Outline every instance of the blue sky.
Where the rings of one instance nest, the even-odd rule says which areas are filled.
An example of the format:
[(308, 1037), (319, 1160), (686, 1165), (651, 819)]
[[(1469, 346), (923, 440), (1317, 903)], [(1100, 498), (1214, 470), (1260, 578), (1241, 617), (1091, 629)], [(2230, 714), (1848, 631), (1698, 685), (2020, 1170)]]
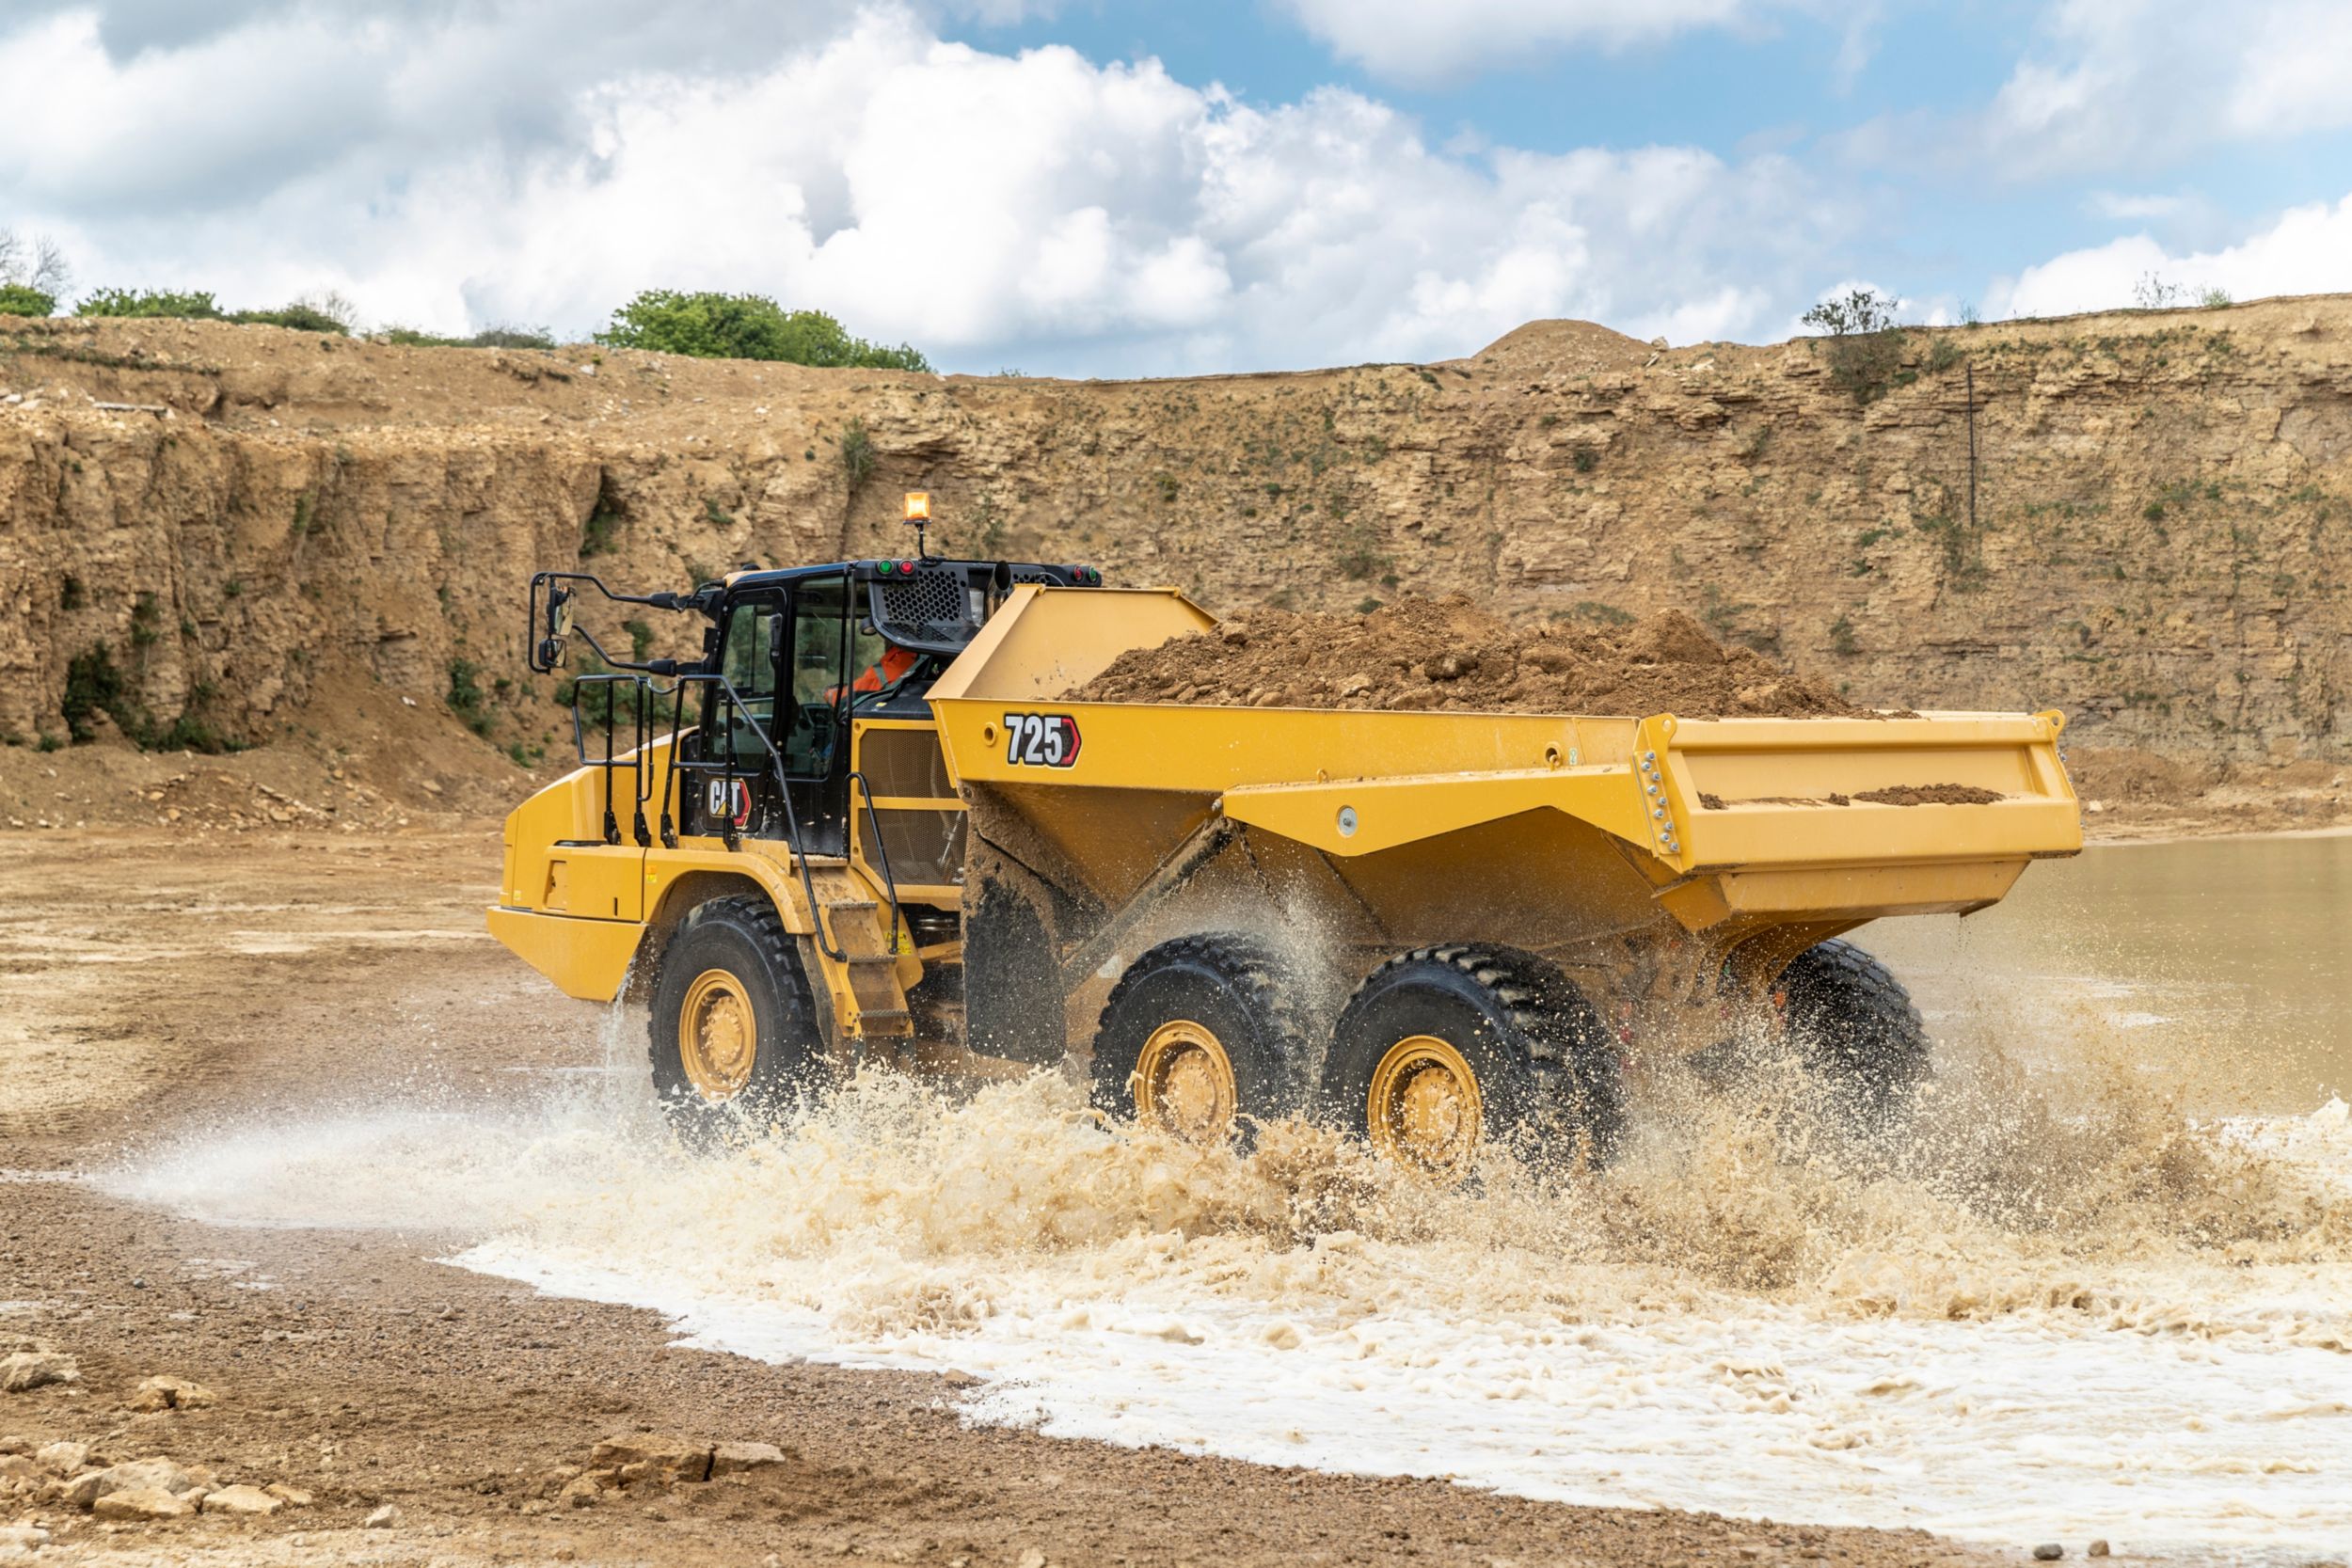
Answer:
[(1170, 373), (1466, 354), (1533, 315), (1582, 315), (1644, 338), (1775, 340), (1823, 293), (1862, 281), (1901, 297), (1918, 321), (2121, 307), (2145, 279), (2241, 297), (2352, 287), (2352, 5), (2341, 0), (1966, 0), (1947, 5), (1789, 0), (675, 0), (655, 11), (628, 0), (16, 0), (0, 18), (0, 99), (22, 106), (0, 130), (0, 228), (56, 242), (82, 283), (209, 287), (235, 305), (336, 290), (370, 319), (455, 330), (498, 321), (586, 334), (638, 287), (725, 287), (831, 309), (865, 335), (915, 341), (946, 368), (1090, 374)]

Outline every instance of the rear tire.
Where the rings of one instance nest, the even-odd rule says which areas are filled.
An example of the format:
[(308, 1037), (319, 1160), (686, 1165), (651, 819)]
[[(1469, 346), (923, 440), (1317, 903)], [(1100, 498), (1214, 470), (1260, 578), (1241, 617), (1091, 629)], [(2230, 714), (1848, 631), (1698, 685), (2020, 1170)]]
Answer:
[(1530, 954), (1499, 947), (1447, 946), (1416, 950), (1384, 963), (1362, 983), (1340, 1018), (1323, 1077), (1325, 1113), (1386, 1156), (1456, 1180), (1468, 1174), (1482, 1143), (1515, 1141), (1546, 1164), (1608, 1156), (1623, 1123), (1618, 1056), (1594, 1006), (1556, 967)]
[(1201, 1142), (1249, 1136), (1247, 1118), (1267, 1122), (1300, 1112), (1307, 1100), (1306, 1060), (1311, 1036), (1303, 1008), (1304, 990), (1293, 969), (1263, 940), (1235, 932), (1177, 938), (1152, 948), (1131, 965), (1109, 995), (1098, 1024), (1091, 1068), (1093, 1102), (1113, 1115), (1156, 1125)]
[(1930, 1044), (1923, 1022), (1906, 989), (1881, 961), (1849, 942), (1832, 938), (1802, 953), (1782, 974), (1774, 988), (1786, 997), (1786, 1026), (1805, 1068), (1828, 1089), (1834, 1110), (1861, 1129), (1874, 1132), (1895, 1117), (1931, 1073)]
[(754, 895), (707, 900), (687, 913), (661, 955), (651, 1004), (649, 1058), (656, 1095), (674, 1128), (701, 1142), (784, 1113), (798, 1097), (816, 1086), (821, 1050), (811, 993), (795, 944), (770, 900)]

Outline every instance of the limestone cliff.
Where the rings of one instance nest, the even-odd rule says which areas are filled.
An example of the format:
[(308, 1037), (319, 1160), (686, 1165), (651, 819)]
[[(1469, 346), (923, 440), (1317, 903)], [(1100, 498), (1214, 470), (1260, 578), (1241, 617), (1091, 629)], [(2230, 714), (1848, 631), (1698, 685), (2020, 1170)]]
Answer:
[(533, 567), (586, 564), (629, 585), (669, 587), (747, 560), (776, 563), (901, 550), (900, 491), (931, 490), (940, 543), (959, 552), (1096, 562), (1119, 582), (1176, 582), (1223, 610), (1262, 602), (1323, 609), (1464, 589), (1514, 615), (1603, 620), (1675, 605), (1869, 702), (1932, 707), (2066, 707), (2078, 743), (2142, 748), (2191, 762), (2342, 764), (2351, 738), (2345, 585), (2352, 551), (2352, 299), (2331, 297), (1913, 332), (1893, 342), (1657, 350), (1584, 323), (1535, 323), (1460, 362), (1152, 382), (1067, 382), (827, 372), (577, 348), (551, 353), (385, 348), (270, 328), (168, 322), (0, 322), (0, 733), (62, 735), (70, 666), (100, 644), (157, 735), (177, 716), (248, 739), (282, 734), (328, 671), (358, 670), (426, 705), (448, 702), (456, 668), (484, 694), (467, 712), (497, 745), (545, 739), (560, 714), (520, 670), (522, 581)]

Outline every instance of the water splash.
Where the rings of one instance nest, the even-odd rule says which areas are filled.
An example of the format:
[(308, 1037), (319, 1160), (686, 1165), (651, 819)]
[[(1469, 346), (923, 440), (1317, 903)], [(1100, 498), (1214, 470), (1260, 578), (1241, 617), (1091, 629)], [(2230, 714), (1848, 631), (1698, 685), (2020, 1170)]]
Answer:
[(1726, 1090), (1669, 1073), (1645, 1085), (1637, 1135), (1607, 1169), (1547, 1173), (1496, 1153), (1470, 1188), (1437, 1190), (1317, 1127), (1268, 1127), (1247, 1156), (1107, 1125), (1059, 1074), (987, 1086), (964, 1098), (880, 1073), (714, 1156), (688, 1156), (663, 1133), (634, 1071), (634, 1036), (615, 1023), (601, 1042), (614, 1071), (514, 1105), (356, 1114), (197, 1139), (107, 1179), (118, 1191), (224, 1223), (389, 1226), (443, 1235), (457, 1262), (555, 1291), (663, 1309), (687, 1343), (755, 1355), (979, 1373), (969, 1418), (1337, 1469), (1450, 1476), (1530, 1496), (1924, 1528), (1996, 1540), (2102, 1534), (2131, 1550), (2281, 1552), (2352, 1536), (2352, 1490), (2330, 1465), (2352, 1409), (2352, 1126), (2341, 1101), (2304, 1117), (2198, 1124), (2116, 1060), (2056, 1084), (1994, 1056), (1953, 1064), (1907, 1125), (1871, 1144), (1845, 1138), (1786, 1064), (1762, 1063)]

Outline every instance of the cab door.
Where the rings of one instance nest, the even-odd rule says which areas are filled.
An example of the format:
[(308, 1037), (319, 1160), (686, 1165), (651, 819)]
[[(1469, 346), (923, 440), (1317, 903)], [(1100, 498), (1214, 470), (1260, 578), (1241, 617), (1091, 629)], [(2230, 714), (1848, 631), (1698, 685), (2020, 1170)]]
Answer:
[(853, 586), (847, 571), (798, 579), (791, 587), (785, 677), (787, 697), (780, 705), (778, 744), (793, 811), (808, 853), (841, 856), (847, 851), (848, 778), (850, 768), (848, 718), (854, 679), (857, 646)]

